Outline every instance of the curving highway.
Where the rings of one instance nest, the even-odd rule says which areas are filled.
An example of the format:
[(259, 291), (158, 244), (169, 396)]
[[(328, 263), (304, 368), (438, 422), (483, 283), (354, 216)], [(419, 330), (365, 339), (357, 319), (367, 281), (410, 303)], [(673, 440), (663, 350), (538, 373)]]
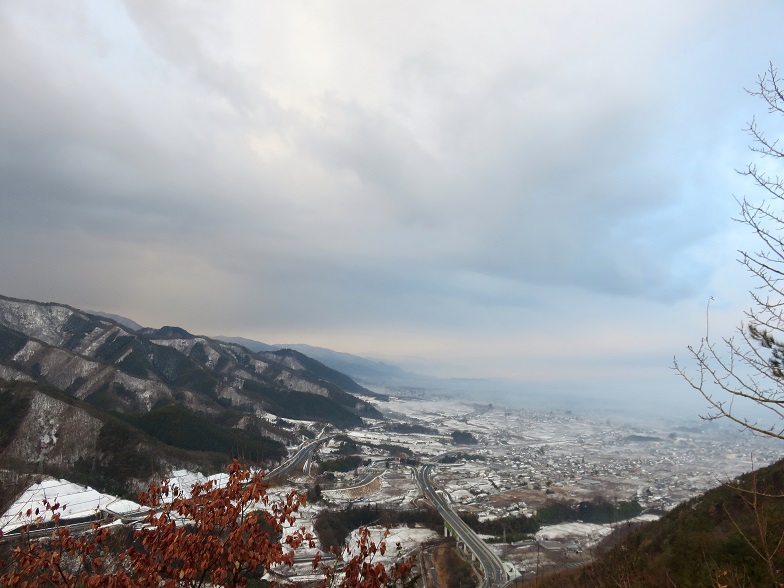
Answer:
[(276, 468), (268, 472), (265, 477), (267, 481), (288, 475), (289, 473), (298, 468), (304, 468), (309, 463), (314, 451), (319, 444), (328, 440), (330, 436), (325, 437), (321, 437), (309, 442), (300, 448), (296, 454)]
[(415, 470), (416, 480), (425, 496), (433, 502), (446, 524), (471, 551), (479, 561), (484, 573), (484, 579), (480, 586), (482, 588), (501, 587), (507, 584), (509, 579), (504, 566), (497, 554), (482, 540), (468, 526), (455, 512), (444, 498), (437, 493), (431, 478), (434, 464), (428, 464)]

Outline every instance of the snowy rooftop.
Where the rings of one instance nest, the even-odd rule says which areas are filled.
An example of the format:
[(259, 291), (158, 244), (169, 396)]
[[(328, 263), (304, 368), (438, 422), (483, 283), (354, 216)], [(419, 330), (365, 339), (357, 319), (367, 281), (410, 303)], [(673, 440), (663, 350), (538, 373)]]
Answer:
[[(38, 516), (43, 524), (52, 520), (52, 513), (45, 510), (44, 501), (61, 504), (60, 513), (63, 520), (87, 517), (98, 514), (102, 511), (118, 514), (139, 510), (141, 506), (131, 501), (119, 499), (113, 496), (100, 493), (92, 488), (69, 482), (65, 480), (48, 479), (29, 487), (0, 518), (0, 530), (6, 533), (30, 523), (34, 523)], [(28, 510), (32, 511), (31, 517), (25, 516)], [(36, 508), (39, 512), (36, 516)]]

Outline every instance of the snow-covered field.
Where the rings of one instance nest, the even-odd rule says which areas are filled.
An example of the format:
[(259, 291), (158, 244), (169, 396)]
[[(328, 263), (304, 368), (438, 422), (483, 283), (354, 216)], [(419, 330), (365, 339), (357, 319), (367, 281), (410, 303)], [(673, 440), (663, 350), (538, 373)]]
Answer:
[[(209, 481), (213, 482), (213, 486), (219, 488), (225, 487), (228, 481), (228, 474), (224, 473), (220, 473), (206, 476), (199, 472), (194, 472), (187, 470), (175, 470), (168, 479), (164, 480), (170, 489), (178, 488), (180, 496), (189, 497), (192, 489), (195, 484), (204, 484)], [(163, 499), (170, 502), (174, 497), (170, 492), (169, 495)]]
[[(386, 545), (385, 555), (378, 554), (374, 560), (388, 565), (400, 558), (406, 556), (411, 553), (423, 543), (437, 539), (441, 536), (432, 530), (424, 528), (412, 528), (401, 526), (389, 529), (389, 535), (384, 539), (385, 528), (377, 526), (368, 527), (371, 534), (370, 539), (378, 546), (383, 540)], [(348, 559), (357, 553), (359, 536), (358, 531), (353, 531), (347, 542), (348, 547), (343, 554), (344, 559)]]
[(546, 541), (578, 541), (583, 546), (596, 544), (605, 537), (611, 534), (613, 530), (613, 526), (578, 522), (572, 522), (542, 527), (536, 534), (537, 540)]

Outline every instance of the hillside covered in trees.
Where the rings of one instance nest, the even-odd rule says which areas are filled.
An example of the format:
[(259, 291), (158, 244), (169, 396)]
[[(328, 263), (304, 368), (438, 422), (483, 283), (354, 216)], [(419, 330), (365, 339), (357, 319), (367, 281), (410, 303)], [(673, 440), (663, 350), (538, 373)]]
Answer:
[(660, 520), (632, 531), (624, 541), (606, 551), (591, 564), (583, 568), (539, 579), (539, 586), (552, 588), (625, 586), (631, 588), (657, 586), (699, 587), (706, 586), (780, 586), (784, 580), (784, 461), (744, 475), (730, 483), (722, 485), (682, 504)]

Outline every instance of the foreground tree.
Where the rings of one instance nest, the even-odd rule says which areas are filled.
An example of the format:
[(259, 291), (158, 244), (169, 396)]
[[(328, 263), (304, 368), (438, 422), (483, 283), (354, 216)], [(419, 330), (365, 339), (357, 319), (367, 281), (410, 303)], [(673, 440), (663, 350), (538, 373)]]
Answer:
[[(389, 535), (388, 529), (378, 538), (374, 539), (371, 530), (365, 527), (359, 529), (356, 539), (346, 546), (346, 553), (340, 553), (337, 560), (342, 568), (338, 573), (338, 566), (330, 566), (322, 568), (326, 579), (320, 588), (331, 588), (335, 586), (339, 588), (378, 588), (385, 587), (414, 588), (419, 577), (412, 574), (413, 558), (397, 558), (394, 564), (388, 569), (383, 563), (374, 560), (379, 556), (384, 556), (387, 549), (386, 540)], [(314, 563), (314, 569), (318, 564), (318, 559)], [(400, 550), (399, 543), (396, 549)]]
[[(235, 461), (229, 467), (225, 485), (211, 481), (193, 486), (188, 495), (175, 488), (154, 484), (139, 497), (141, 505), (150, 509), (141, 527), (130, 536), (95, 523), (88, 532), (75, 537), (68, 527), (58, 524), (63, 504), (46, 502), (38, 509), (23, 513), (34, 520), (24, 528), (18, 541), (13, 543), (8, 564), (0, 562), (0, 586), (25, 588), (52, 587), (158, 588), (222, 586), (233, 587), (245, 586), (276, 566), (293, 564), (295, 549), (304, 543), (312, 544), (313, 537), (301, 529), (293, 530), (298, 510), (306, 499), (292, 491), (280, 500), (273, 500), (267, 493), (268, 486), (261, 473), (252, 473)], [(367, 559), (386, 549), (385, 544), (373, 545), (367, 533), (361, 535), (357, 553), (345, 562), (345, 573), (340, 575), (330, 568), (325, 570), (328, 582), (348, 588), (365, 588), (394, 585), (409, 568), (396, 566), (389, 572), (381, 565), (365, 565)], [(46, 515), (51, 515), (53, 525), (41, 536)]]
[(235, 461), (229, 466), (226, 484), (220, 486), (211, 481), (193, 486), (188, 496), (176, 488), (154, 484), (140, 496), (140, 503), (149, 510), (141, 529), (134, 532), (132, 545), (119, 553), (110, 529), (96, 523), (88, 533), (75, 538), (68, 527), (59, 525), (60, 504), (45, 503), (42, 512), (27, 512), (28, 516), (37, 515), (40, 524), (45, 510), (53, 514), (54, 527), (49, 537), (34, 539), (35, 523), (24, 529), (20, 541), (13, 550), (11, 563), (0, 579), (1, 586), (95, 586), (118, 587), (145, 586), (149, 587), (246, 586), (249, 578), (257, 578), (273, 566), (293, 563), (294, 549), (312, 538), (300, 531), (287, 535), (282, 544), (279, 539), (286, 525), (292, 525), (299, 507), (305, 500), (292, 492), (280, 501), (270, 501), (262, 474), (253, 474)]
[[(740, 325), (736, 336), (712, 340), (708, 331), (698, 347), (688, 347), (697, 370), (689, 370), (676, 360), (673, 368), (709, 402), (708, 420), (727, 419), (760, 435), (784, 439), (784, 182), (779, 171), (784, 163), (784, 150), (779, 145), (779, 138), (770, 138), (753, 118), (746, 130), (751, 138), (751, 149), (758, 158), (739, 173), (749, 178), (762, 193), (762, 198), (753, 200), (744, 197), (740, 202), (740, 216), (737, 220), (750, 228), (759, 239), (759, 249), (755, 251), (740, 251), (739, 261), (754, 277), (759, 285), (751, 292), (753, 304), (746, 314), (746, 321)], [(784, 83), (772, 63), (749, 93), (764, 102), (768, 113), (779, 125), (784, 121)], [(750, 411), (763, 408), (760, 418), (749, 416)]]

